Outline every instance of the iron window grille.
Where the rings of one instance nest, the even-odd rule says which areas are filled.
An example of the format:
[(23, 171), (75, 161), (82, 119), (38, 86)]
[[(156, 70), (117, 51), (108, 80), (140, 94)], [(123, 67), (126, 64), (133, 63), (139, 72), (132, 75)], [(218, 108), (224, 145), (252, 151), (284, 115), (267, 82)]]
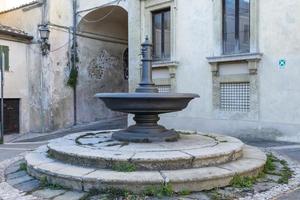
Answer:
[(220, 86), (220, 102), (221, 110), (226, 111), (231, 111), (248, 112), (250, 109), (250, 83), (248, 82), (241, 82), (239, 83), (221, 83)]

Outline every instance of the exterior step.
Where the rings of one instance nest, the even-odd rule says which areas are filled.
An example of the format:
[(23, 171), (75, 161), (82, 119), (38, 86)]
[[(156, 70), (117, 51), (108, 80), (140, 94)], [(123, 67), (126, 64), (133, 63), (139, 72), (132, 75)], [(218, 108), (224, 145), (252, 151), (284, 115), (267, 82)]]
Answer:
[(106, 169), (112, 169), (114, 165), (131, 162), (136, 166), (137, 170), (151, 171), (152, 170), (164, 170), (187, 169), (218, 165), (239, 159), (242, 155), (242, 149), (244, 144), (239, 140), (232, 137), (214, 134), (205, 135), (203, 134), (181, 134), (181, 139), (176, 142), (166, 142), (146, 144), (136, 143), (127, 143), (111, 140), (112, 131), (106, 132), (82, 133), (72, 135), (52, 141), (48, 144), (49, 152), (49, 156), (57, 160), (74, 165), (78, 165), (88, 167)]
[(223, 164), (214, 166), (176, 170), (161, 170), (146, 171), (124, 172), (118, 172), (107, 169), (92, 168), (88, 167), (70, 165), (48, 157), (47, 154), (48, 149), (43, 147), (34, 152), (30, 153), (26, 157), (28, 172), (31, 175), (39, 179), (47, 178), (49, 183), (58, 184), (67, 188), (78, 190), (87, 191), (94, 189), (104, 189), (112, 187), (117, 188), (124, 189), (136, 192), (140, 192), (151, 186), (160, 186), (169, 182), (176, 192), (184, 190), (195, 191), (207, 190), (218, 187), (223, 187), (228, 185), (235, 174), (238, 174), (246, 176), (255, 176), (261, 171), (266, 161), (266, 157), (263, 152), (256, 148), (248, 146), (244, 146), (243, 151), (243, 158)]

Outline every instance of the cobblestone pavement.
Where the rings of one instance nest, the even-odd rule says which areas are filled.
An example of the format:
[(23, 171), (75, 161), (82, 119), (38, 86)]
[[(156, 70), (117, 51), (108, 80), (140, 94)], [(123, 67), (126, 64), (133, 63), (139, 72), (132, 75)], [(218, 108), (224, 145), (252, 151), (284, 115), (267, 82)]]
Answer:
[[(300, 163), (300, 144), (296, 143), (283, 142), (265, 141), (243, 141), (250, 145), (257, 146), (270, 149), (288, 157), (294, 161)], [(283, 196), (278, 197), (278, 200), (300, 200), (300, 186), (299, 188), (286, 194), (281, 195)]]

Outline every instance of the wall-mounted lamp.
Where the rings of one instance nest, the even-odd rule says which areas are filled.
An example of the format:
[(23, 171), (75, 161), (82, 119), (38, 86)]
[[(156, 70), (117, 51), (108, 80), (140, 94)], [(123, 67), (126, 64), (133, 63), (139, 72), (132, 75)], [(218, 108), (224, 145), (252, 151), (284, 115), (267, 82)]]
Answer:
[(40, 35), (41, 43), (41, 47), (42, 55), (47, 55), (50, 49), (50, 44), (48, 42), (49, 37), (50, 33), (50, 31), (47, 24), (42, 24), (44, 25), (39, 25), (38, 28)]

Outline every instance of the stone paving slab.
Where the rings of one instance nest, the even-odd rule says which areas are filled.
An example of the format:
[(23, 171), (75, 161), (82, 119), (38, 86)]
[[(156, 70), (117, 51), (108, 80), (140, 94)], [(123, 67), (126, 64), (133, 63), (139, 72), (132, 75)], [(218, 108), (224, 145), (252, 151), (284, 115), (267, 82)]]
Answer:
[(18, 172), (11, 173), (7, 175), (7, 179), (13, 179), (21, 177), (27, 175), (26, 171), (16, 171)]
[(129, 190), (135, 192), (139, 192), (144, 190), (150, 186), (160, 186), (164, 184), (164, 179), (160, 173), (152, 171), (150, 172), (131, 172), (129, 173), (117, 172), (106, 170), (98, 170), (83, 177), (83, 185), (84, 191), (88, 191), (94, 188), (101, 189), (106, 189), (111, 187), (124, 189)]
[(7, 182), (11, 185), (13, 185), (13, 186), (21, 183), (26, 182), (33, 180), (33, 177), (32, 177), (28, 175), (24, 175), (26, 176), (22, 176), (18, 178), (13, 179), (9, 179)]
[(21, 184), (14, 185), (14, 187), (23, 192), (29, 192), (35, 190), (37, 190), (40, 186), (40, 181), (36, 179), (33, 179), (33, 180), (25, 182), (19, 183)]
[(85, 193), (73, 191), (69, 191), (67, 192), (62, 195), (56, 197), (52, 200), (79, 200), (86, 195)]
[(56, 197), (61, 195), (67, 192), (64, 190), (58, 190), (44, 189), (40, 189), (42, 190), (38, 190), (32, 193), (32, 195), (40, 198), (48, 199)]

